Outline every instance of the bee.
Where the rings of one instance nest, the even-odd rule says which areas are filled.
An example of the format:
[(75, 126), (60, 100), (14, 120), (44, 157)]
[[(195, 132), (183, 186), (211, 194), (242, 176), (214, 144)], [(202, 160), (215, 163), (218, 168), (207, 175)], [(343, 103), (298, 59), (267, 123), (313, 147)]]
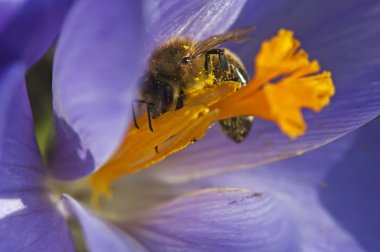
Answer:
[[(243, 64), (237, 55), (225, 48), (218, 47), (223, 43), (230, 42), (238, 43), (249, 39), (249, 34), (255, 27), (250, 27), (244, 28), (213, 36), (199, 42), (189, 37), (180, 38), (173, 38), (156, 49), (152, 54), (150, 58), (148, 68), (145, 74), (141, 87), (141, 100), (135, 100), (137, 102), (146, 104), (149, 118), (149, 127), (153, 131), (152, 123), (150, 118), (156, 118), (168, 111), (176, 110), (186, 106), (187, 98), (190, 94), (197, 91), (211, 86), (220, 84), (224, 81), (234, 81), (238, 82), (243, 86), (247, 84), (248, 80), (248, 75)], [(243, 141), (247, 136), (251, 128), (253, 120), (253, 116), (241, 116), (220, 120), (219, 122), (222, 130), (229, 138), (238, 143)], [(135, 115), (133, 111), (135, 126), (138, 128)]]

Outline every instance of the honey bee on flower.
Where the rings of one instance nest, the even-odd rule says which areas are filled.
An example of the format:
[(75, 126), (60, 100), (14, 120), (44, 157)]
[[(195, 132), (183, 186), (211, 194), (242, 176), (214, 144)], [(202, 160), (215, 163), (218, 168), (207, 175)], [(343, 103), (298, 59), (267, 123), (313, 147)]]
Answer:
[[(255, 77), (247, 82), (244, 67), (231, 52), (220, 49), (208, 49), (210, 44), (212, 48), (228, 38), (232, 41), (241, 41), (252, 28), (248, 28), (212, 37), (198, 44), (188, 40), (170, 41), (157, 49), (151, 58), (148, 74), (144, 80), (143, 93), (144, 100), (139, 101), (147, 105), (147, 115), (142, 115), (137, 120), (133, 113), (134, 123), (115, 156), (91, 177), (96, 196), (100, 193), (110, 196), (109, 183), (123, 175), (136, 172), (148, 167), (185, 148), (205, 136), (206, 132), (214, 122), (221, 121), (222, 129), (236, 142), (241, 142), (248, 133), (254, 116), (275, 122), (286, 136), (295, 138), (305, 133), (306, 126), (301, 113), (301, 108), (308, 108), (315, 111), (319, 111), (328, 104), (335, 91), (330, 72), (326, 71), (321, 73), (318, 61), (310, 61), (306, 52), (300, 48), (300, 42), (293, 37), (293, 32), (281, 29), (276, 36), (264, 42), (255, 60)], [(211, 62), (210, 53), (217, 53), (217, 61)], [(187, 47), (191, 42), (195, 45)], [(151, 115), (154, 123), (153, 131)]]
[[(212, 93), (211, 90), (227, 81), (233, 81), (239, 83), (242, 87), (248, 83), (248, 75), (243, 64), (237, 55), (225, 48), (218, 48), (222, 44), (228, 42), (238, 43), (247, 40), (250, 32), (254, 29), (254, 26), (228, 32), (223, 34), (212, 36), (202, 41), (198, 42), (191, 38), (174, 38), (162, 45), (153, 52), (149, 62), (149, 68), (144, 79), (142, 87), (142, 99), (138, 101), (147, 104), (149, 127), (153, 132), (150, 117), (156, 118), (166, 112), (176, 110), (189, 105), (202, 104), (203, 100), (196, 100), (198, 94), (207, 92)], [(220, 124), (223, 130), (233, 141), (238, 142), (243, 141), (249, 132), (253, 120), (253, 116), (242, 116), (221, 120)], [(138, 129), (138, 125), (134, 116), (135, 125)]]

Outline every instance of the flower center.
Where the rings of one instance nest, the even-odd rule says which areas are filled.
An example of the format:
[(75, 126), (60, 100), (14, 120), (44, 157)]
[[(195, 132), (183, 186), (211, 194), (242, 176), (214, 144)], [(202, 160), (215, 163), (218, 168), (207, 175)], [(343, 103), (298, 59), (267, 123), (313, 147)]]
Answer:
[(318, 61), (310, 61), (306, 52), (300, 48), (300, 42), (293, 38), (293, 32), (286, 30), (280, 30), (276, 36), (269, 40), (264, 42), (255, 60), (255, 77), (245, 86), (240, 89), (240, 83), (228, 81), (201, 90), (193, 93), (187, 99), (186, 106), (181, 109), (168, 112), (153, 120), (154, 132), (149, 131), (148, 118), (146, 114), (138, 118), (139, 130), (132, 125), (119, 149), (107, 163), (92, 176), (92, 185), (95, 197), (101, 194), (111, 196), (109, 185), (120, 176), (136, 172), (148, 167), (162, 160), (168, 156), (184, 148), (203, 137), (210, 126), (216, 121), (232, 117), (251, 115), (275, 122), (284, 134), (293, 139), (305, 133), (306, 126), (300, 109), (307, 108), (317, 112), (330, 103), (330, 99), (334, 92), (334, 87), (331, 77), (331, 73), (326, 71), (321, 73)]

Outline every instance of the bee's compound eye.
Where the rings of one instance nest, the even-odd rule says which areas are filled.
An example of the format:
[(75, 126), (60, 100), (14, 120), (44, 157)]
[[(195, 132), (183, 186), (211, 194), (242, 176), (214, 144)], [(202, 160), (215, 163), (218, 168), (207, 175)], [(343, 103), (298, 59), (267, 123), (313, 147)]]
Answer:
[(186, 57), (182, 58), (182, 59), (181, 63), (183, 64), (187, 64), (191, 62), (192, 60), (192, 58), (190, 57)]
[(157, 81), (155, 87), (156, 100), (155, 104), (156, 108), (160, 114), (165, 112), (168, 111), (173, 102), (173, 88), (167, 83), (161, 81)]

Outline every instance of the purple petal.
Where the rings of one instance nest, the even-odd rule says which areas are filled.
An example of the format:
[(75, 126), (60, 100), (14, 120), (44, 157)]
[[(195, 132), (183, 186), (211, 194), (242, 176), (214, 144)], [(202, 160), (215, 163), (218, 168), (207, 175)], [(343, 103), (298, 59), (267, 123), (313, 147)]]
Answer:
[(42, 175), (43, 173), (41, 157), (36, 142), (34, 132), (33, 120), (28, 99), (26, 93), (24, 79), (24, 73), (26, 66), (22, 63), (15, 63), (4, 69), (1, 73), (0, 82), (1, 94), (1, 99), (0, 126), (0, 163), (1, 167), (0, 174), (0, 190), (9, 192), (13, 190), (20, 191), (28, 189), (26, 188), (42, 187)]
[(64, 205), (69, 212), (77, 219), (80, 224), (82, 228), (88, 249), (93, 252), (114, 251), (112, 252), (133, 251), (146, 251), (142, 246), (131, 237), (111, 224), (106, 222), (93, 214), (88, 210), (83, 207), (77, 202), (73, 199), (66, 195), (64, 195), (61, 200)]
[(235, 22), (244, 5), (247, 0), (220, 0), (204, 1), (200, 0), (186, 1), (162, 1), (148, 0), (144, 6), (144, 16), (146, 20), (146, 27), (149, 37), (149, 43), (156, 46), (171, 37), (180, 35), (185, 36), (190, 36), (198, 40), (204, 39), (212, 35), (220, 34), (229, 29), (231, 25)]
[(25, 64), (12, 64), (0, 73), (0, 190), (0, 247), (2, 251), (74, 251), (72, 240), (65, 220), (53, 205), (44, 186), (44, 176), (42, 161), (39, 153), (34, 134), (33, 121), (24, 81)]
[[(70, 14), (64, 28), (58, 44), (54, 69), (53, 91), (54, 97), (54, 108), (57, 118), (57, 140), (55, 154), (52, 165), (54, 175), (61, 179), (74, 179), (85, 175), (100, 167), (116, 149), (129, 125), (132, 101), (136, 96), (136, 85), (143, 72), (142, 64), (146, 59), (150, 49), (157, 41), (161, 42), (169, 36), (180, 35), (192, 35), (197, 38), (202, 38), (209, 35), (225, 31), (235, 20), (245, 2), (244, 0), (224, 2), (220, 1), (211, 1), (206, 4), (202, 1), (194, 1), (184, 4), (180, 2), (145, 2), (143, 12), (141, 6), (118, 0), (111, 5), (105, 1), (96, 2), (84, 0), (78, 3)], [(143, 39), (142, 32), (148, 30), (147, 38)], [(143, 48), (146, 43), (148, 48)]]
[(24, 1), (1, 1), (0, 4), (0, 32), (8, 23), (8, 22), (14, 18), (22, 7), (24, 3)]
[(316, 114), (309, 111), (305, 113), (308, 126), (307, 135), (293, 142), (283, 135), (273, 123), (257, 120), (254, 125), (250, 134), (244, 143), (236, 144), (230, 141), (223, 135), (219, 129), (215, 129), (203, 141), (180, 153), (162, 165), (166, 167), (162, 173), (163, 177), (174, 180), (185, 180), (239, 169), (256, 167), (268, 163), (297, 155), (325, 144), (357, 128), (380, 114), (380, 38), (380, 1), (345, 1), (344, 5), (336, 1), (325, 2), (316, 0), (304, 1), (289, 0), (280, 2), (276, 1), (252, 1), (244, 7), (241, 15), (234, 28), (250, 24), (257, 24), (257, 29), (255, 33), (256, 37), (244, 45), (239, 45), (235, 49), (245, 62), (247, 69), (253, 69), (252, 60), (263, 40), (272, 36), (281, 28), (287, 28), (295, 31), (295, 36), (301, 41), (302, 45), (310, 54), (312, 59), (318, 59), (324, 69), (331, 70), (336, 88), (336, 94), (333, 98), (331, 104), (320, 113)]
[(203, 180), (203, 187), (216, 186), (239, 186), (281, 195), (283, 199), (292, 210), (299, 227), (302, 244), (302, 251), (378, 251), (380, 247), (380, 203), (378, 196), (380, 189), (380, 172), (379, 168), (380, 158), (378, 154), (380, 147), (380, 120), (377, 119), (356, 132), (324, 147), (301, 156), (258, 169), (243, 172), (228, 174)]
[(0, 46), (1, 50), (0, 57), (0, 65), (15, 59), (20, 59), (25, 60), (29, 66), (35, 63), (47, 50), (51, 45), (53, 41), (56, 37), (59, 31), (65, 16), (71, 4), (71, 0), (41, 0), (37, 1), (33, 0), (21, 0), (19, 1), (8, 1), (0, 3)]
[(86, 175), (105, 162), (114, 151), (122, 139), (129, 124), (132, 100), (135, 98), (136, 84), (142, 72), (142, 38), (143, 24), (141, 7), (138, 2), (133, 3), (125, 0), (115, 0), (110, 5), (108, 1), (99, 1), (83, 0), (76, 3), (67, 19), (58, 43), (55, 60), (53, 84), (54, 106), (57, 121), (57, 139), (56, 150), (53, 162), (53, 174), (61, 179), (71, 179)]
[(292, 219), (287, 210), (273, 195), (265, 193), (255, 193), (242, 189), (220, 188), (200, 191), (187, 195), (155, 208), (144, 215), (137, 222), (125, 227), (143, 244), (152, 251), (297, 251), (297, 232), (294, 228)]

